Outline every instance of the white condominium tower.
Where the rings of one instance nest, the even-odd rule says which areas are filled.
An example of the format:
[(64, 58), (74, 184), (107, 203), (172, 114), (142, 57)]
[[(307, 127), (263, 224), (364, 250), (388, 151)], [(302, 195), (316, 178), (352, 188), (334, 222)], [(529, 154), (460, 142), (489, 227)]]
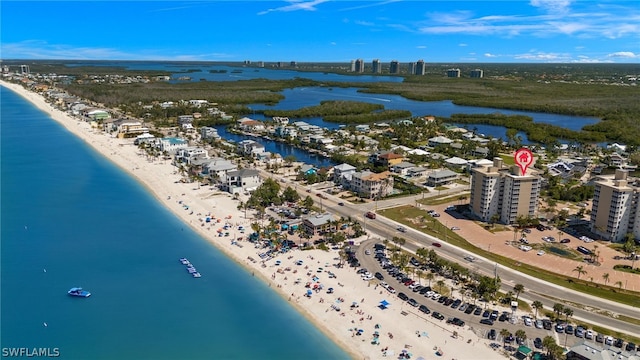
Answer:
[(507, 224), (515, 223), (518, 216), (531, 217), (535, 216), (537, 201), (540, 191), (541, 179), (534, 170), (529, 170), (528, 174), (522, 175), (519, 167), (515, 166), (508, 168), (503, 164), (503, 159), (495, 158), (492, 166), (481, 167), (472, 169), (470, 204), (473, 214), (483, 221), (488, 222), (494, 220)]
[(640, 199), (640, 183), (628, 180), (628, 172), (623, 170), (617, 169), (613, 177), (600, 177), (595, 182), (595, 189), (591, 215), (591, 227), (592, 231), (608, 240), (615, 242), (624, 242), (628, 233), (633, 234), (634, 238), (640, 238), (640, 211), (638, 211)]

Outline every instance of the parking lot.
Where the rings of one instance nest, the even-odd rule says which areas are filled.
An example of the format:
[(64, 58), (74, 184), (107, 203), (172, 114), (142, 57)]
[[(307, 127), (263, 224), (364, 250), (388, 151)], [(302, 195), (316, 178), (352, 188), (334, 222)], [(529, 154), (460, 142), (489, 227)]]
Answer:
[[(359, 272), (365, 281), (370, 281), (396, 297), (406, 315), (421, 317), (425, 321), (441, 326), (467, 326), (480, 337), (495, 340), (497, 346), (516, 347), (521, 344), (536, 350), (541, 350), (541, 339), (547, 336), (553, 336), (560, 345), (572, 346), (584, 340), (600, 341), (605, 347), (607, 339), (592, 331), (588, 332), (573, 325), (558, 327), (548, 319), (534, 319), (532, 314), (498, 304), (492, 304), (460, 295), (458, 291), (448, 291), (457, 286), (452, 279), (447, 279), (438, 275), (430, 282), (423, 279), (419, 281), (409, 274), (405, 274), (390, 264), (385, 251), (375, 246), (379, 241), (372, 240), (363, 243), (356, 252), (361, 265)], [(444, 280), (447, 294), (454, 294), (444, 297), (438, 293), (437, 280)], [(523, 330), (526, 335), (525, 340), (515, 338), (517, 330)], [(610, 346), (620, 345), (623, 349), (626, 344), (616, 343), (616, 339), (610, 338)], [(511, 334), (505, 337), (500, 334), (504, 328)], [(413, 265), (421, 265), (414, 260)], [(424, 272), (431, 271), (425, 267)]]

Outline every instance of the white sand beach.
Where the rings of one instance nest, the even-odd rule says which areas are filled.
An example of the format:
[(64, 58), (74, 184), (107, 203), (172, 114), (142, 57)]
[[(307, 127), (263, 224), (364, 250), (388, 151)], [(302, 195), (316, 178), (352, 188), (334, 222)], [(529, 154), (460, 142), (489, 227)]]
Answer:
[[(131, 139), (118, 139), (90, 127), (88, 123), (77, 119), (49, 105), (41, 95), (31, 92), (16, 84), (0, 81), (1, 85), (17, 93), (51, 116), (56, 121), (144, 184), (157, 199), (212, 244), (256, 275), (262, 278), (287, 301), (355, 358), (366, 359), (398, 358), (411, 353), (410, 359), (499, 359), (505, 356), (489, 347), (489, 341), (478, 337), (468, 327), (460, 328), (423, 314), (380, 287), (361, 279), (353, 268), (334, 266), (339, 262), (337, 251), (303, 251), (295, 250), (266, 261), (263, 265), (253, 245), (246, 241), (232, 242), (234, 231), (240, 225), (250, 229), (249, 219), (245, 219), (243, 211), (237, 210), (238, 202), (229, 195), (205, 186), (176, 182), (180, 176), (170, 161), (151, 161), (141, 154)], [(232, 225), (231, 237), (219, 237), (216, 230), (226, 222)], [(383, 311), (378, 306), (383, 299), (391, 304)], [(208, 224), (203, 220), (208, 213), (216, 220)], [(333, 294), (327, 293), (327, 288), (334, 288)], [(377, 344), (372, 344), (377, 330)], [(313, 290), (315, 284), (323, 289)], [(302, 259), (301, 266), (295, 263)], [(454, 330), (459, 334), (453, 338)]]

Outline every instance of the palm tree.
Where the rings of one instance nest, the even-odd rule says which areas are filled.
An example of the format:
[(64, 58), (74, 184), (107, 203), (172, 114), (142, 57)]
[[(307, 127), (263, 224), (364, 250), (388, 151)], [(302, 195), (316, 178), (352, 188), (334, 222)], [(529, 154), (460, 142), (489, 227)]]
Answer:
[(561, 313), (562, 313), (564, 309), (564, 305), (560, 303), (555, 303), (553, 306), (553, 310), (556, 315), (556, 318), (559, 318)]
[(622, 284), (622, 281), (616, 281), (618, 282), (614, 283), (615, 286), (616, 284), (619, 288), (621, 290), (623, 282)]
[(537, 320), (537, 315), (539, 310), (543, 309), (543, 304), (541, 301), (535, 300), (532, 304), (532, 308), (536, 309), (535, 310), (535, 317)]
[(437, 285), (439, 290), (439, 291), (437, 292), (442, 293), (442, 289), (444, 285), (445, 284), (443, 280), (438, 280), (436, 284)]
[(568, 322), (568, 318), (572, 316), (573, 314), (573, 310), (571, 308), (565, 307), (562, 312), (565, 316), (565, 322)]
[(414, 268), (415, 269), (415, 274), (417, 275), (418, 279), (418, 283), (421, 284), (422, 275), (424, 274), (422, 270)]
[(606, 273), (602, 275), (602, 277), (606, 286), (607, 282), (608, 283), (610, 277), (609, 273)]
[(435, 277), (435, 276), (432, 272), (428, 272), (427, 274), (426, 272), (425, 279), (429, 281), (428, 287), (429, 286), (430, 288), (431, 282)]
[(518, 301), (519, 295), (525, 290), (524, 285), (520, 284), (516, 284), (513, 289), (513, 290), (516, 295), (516, 301)]
[(521, 340), (521, 342), (522, 342), (526, 341), (527, 337), (526, 332), (522, 329), (520, 329), (515, 332), (515, 336), (516, 338)]
[(511, 333), (506, 329), (502, 329), (499, 334), (502, 336), (503, 340), (503, 346), (506, 345), (506, 340), (509, 335), (511, 335)]
[(547, 355), (550, 356), (554, 347), (557, 346), (555, 338), (551, 336), (545, 336), (542, 340), (542, 347), (547, 350)]
[(582, 265), (578, 266), (572, 271), (579, 273), (578, 274), (578, 279), (580, 279), (580, 276), (586, 274), (587, 272)]

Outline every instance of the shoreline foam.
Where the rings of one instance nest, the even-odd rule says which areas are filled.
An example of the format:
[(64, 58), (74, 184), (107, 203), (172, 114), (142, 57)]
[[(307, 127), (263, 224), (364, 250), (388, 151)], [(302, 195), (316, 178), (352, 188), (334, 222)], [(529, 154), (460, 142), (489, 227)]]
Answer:
[[(134, 177), (167, 208), (185, 223), (190, 225), (202, 238), (254, 275), (263, 280), (307, 319), (353, 358), (375, 359), (405, 351), (414, 354), (413, 359), (420, 356), (431, 358), (437, 349), (441, 349), (444, 357), (460, 359), (488, 358), (500, 358), (504, 356), (488, 347), (488, 341), (479, 338), (470, 330), (421, 318), (421, 314), (382, 289), (367, 284), (352, 268), (333, 268), (337, 253), (318, 250), (296, 251), (276, 256), (282, 263), (277, 267), (273, 261), (267, 261), (263, 267), (260, 261), (252, 262), (249, 258), (259, 259), (252, 244), (244, 241), (232, 245), (229, 237), (217, 237), (214, 229), (201, 220), (208, 213), (222, 220), (231, 215), (229, 222), (250, 228), (250, 221), (242, 216), (243, 212), (237, 209), (237, 202), (228, 195), (211, 191), (208, 187), (194, 188), (194, 183), (189, 184), (172, 182), (180, 178), (171, 164), (165, 161), (150, 162), (140, 155), (136, 146), (132, 144), (132, 139), (118, 139), (99, 131), (94, 131), (88, 123), (74, 118), (46, 102), (43, 97), (16, 84), (0, 80), (0, 84), (24, 98), (104, 156)], [(307, 289), (303, 285), (318, 275), (324, 288), (333, 287), (336, 293), (315, 292), (309, 297), (305, 296)], [(380, 345), (371, 345), (375, 324), (379, 325)], [(377, 309), (378, 300), (387, 299), (393, 304), (386, 310)], [(330, 265), (337, 278), (328, 278), (327, 270)], [(304, 260), (304, 266), (295, 265), (296, 260)], [(193, 212), (185, 211), (182, 204), (187, 204)], [(356, 329), (364, 329), (363, 335), (357, 335)], [(351, 302), (358, 302), (358, 307), (350, 307)], [(322, 272), (316, 271), (317, 266), (325, 268)], [(455, 331), (459, 334), (457, 338), (450, 336)], [(388, 354), (383, 353), (384, 348), (388, 348)], [(339, 306), (341, 311), (334, 311)]]

